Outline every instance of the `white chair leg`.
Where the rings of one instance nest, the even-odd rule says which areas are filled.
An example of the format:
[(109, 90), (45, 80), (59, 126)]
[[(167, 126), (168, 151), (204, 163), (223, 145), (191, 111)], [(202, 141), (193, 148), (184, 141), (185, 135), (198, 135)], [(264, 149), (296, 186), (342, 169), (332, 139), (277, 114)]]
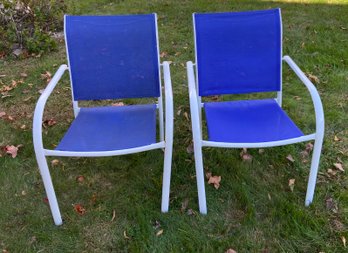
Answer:
[(162, 193), (162, 198), (161, 211), (165, 213), (166, 212), (168, 212), (169, 206), (170, 183), (171, 175), (172, 155), (172, 144), (168, 143), (166, 145), (164, 157), (164, 169), (163, 174)]
[(200, 213), (203, 214), (207, 214), (206, 196), (205, 191), (204, 171), (203, 167), (202, 148), (200, 144), (194, 142), (194, 152), (195, 160), (196, 176), (198, 193), (199, 207)]
[(312, 157), (312, 159), (309, 177), (308, 182), (306, 197), (305, 202), (305, 206), (309, 206), (312, 202), (313, 200), (316, 182), (318, 171), (321, 152), (323, 140), (324, 139), (320, 138), (315, 140)]
[(53, 186), (46, 158), (43, 154), (38, 154), (38, 151), (36, 155), (38, 164), (43, 181), (49, 204), (54, 221), (55, 225), (60, 225), (63, 223), (62, 220), (57, 200), (55, 192)]

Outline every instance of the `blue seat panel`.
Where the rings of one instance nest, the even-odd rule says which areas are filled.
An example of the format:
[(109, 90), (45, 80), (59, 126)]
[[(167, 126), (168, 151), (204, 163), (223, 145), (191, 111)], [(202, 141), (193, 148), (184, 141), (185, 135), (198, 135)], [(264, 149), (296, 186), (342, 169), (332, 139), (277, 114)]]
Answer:
[(237, 94), (259, 92), (279, 91), (281, 82), (281, 26), (280, 9), (242, 12), (194, 14), (196, 51), (199, 94), (201, 96), (206, 96), (224, 94)]
[(159, 62), (156, 27), (156, 14), (139, 15), (103, 16), (65, 16), (65, 26), (66, 40), (72, 83), (74, 99), (81, 100), (155, 97), (159, 97), (160, 93), (159, 88), (160, 84), (159, 77)]
[(104, 151), (125, 149), (137, 147), (156, 143), (156, 105), (152, 104), (148, 105), (137, 105), (127, 106), (105, 107), (82, 108), (74, 121), (55, 150), (68, 151)]
[(288, 139), (303, 136), (303, 133), (287, 115), (277, 103), (274, 99), (264, 99), (262, 100), (249, 100), (225, 102), (210, 102), (204, 104), (208, 131), (208, 137), (209, 141), (239, 143), (252, 143), (276, 141)]

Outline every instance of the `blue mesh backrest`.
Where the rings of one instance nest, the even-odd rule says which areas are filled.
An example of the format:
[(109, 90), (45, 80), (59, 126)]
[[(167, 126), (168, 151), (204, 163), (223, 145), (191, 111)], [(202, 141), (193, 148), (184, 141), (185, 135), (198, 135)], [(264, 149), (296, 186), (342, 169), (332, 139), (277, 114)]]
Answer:
[(159, 88), (158, 51), (156, 28), (156, 14), (142, 15), (106, 16), (65, 16), (65, 29), (67, 44), (67, 48), (73, 88), (74, 100), (80, 100), (107, 99), (126, 98), (157, 97), (160, 95)]
[(194, 14), (197, 66), (199, 93), (201, 96), (205, 96), (223, 94), (235, 94), (256, 92), (279, 91), (281, 80), (281, 24), (280, 9), (273, 9), (271, 10), (228, 13), (200, 14)]

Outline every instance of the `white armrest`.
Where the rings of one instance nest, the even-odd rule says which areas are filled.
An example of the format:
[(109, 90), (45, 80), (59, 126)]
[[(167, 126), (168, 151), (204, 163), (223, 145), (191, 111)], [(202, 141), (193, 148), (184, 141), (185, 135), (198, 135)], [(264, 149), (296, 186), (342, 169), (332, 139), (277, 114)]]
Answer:
[(200, 109), (199, 100), (196, 89), (196, 85), (194, 73), (193, 63), (190, 61), (186, 63), (187, 67), (187, 74), (189, 90), (189, 94), (190, 106), (191, 114), (192, 128), (194, 140), (201, 140), (201, 130), (199, 114)]
[(68, 66), (64, 64), (59, 67), (59, 68), (41, 95), (36, 105), (33, 120), (33, 138), (34, 146), (35, 150), (39, 149), (43, 149), (42, 134), (42, 122), (45, 105), (48, 98), (66, 70), (68, 70)]
[(165, 85), (165, 138), (166, 144), (170, 145), (172, 144), (173, 134), (173, 124), (174, 116), (173, 101), (173, 97), (171, 79), (169, 63), (165, 60), (163, 63), (164, 87)]
[(283, 59), (290, 67), (294, 72), (307, 88), (311, 96), (313, 103), (315, 112), (316, 122), (316, 134), (319, 138), (323, 138), (324, 132), (324, 115), (322, 103), (319, 94), (317, 90), (313, 84), (301, 70), (292, 59), (288, 56), (284, 56)]

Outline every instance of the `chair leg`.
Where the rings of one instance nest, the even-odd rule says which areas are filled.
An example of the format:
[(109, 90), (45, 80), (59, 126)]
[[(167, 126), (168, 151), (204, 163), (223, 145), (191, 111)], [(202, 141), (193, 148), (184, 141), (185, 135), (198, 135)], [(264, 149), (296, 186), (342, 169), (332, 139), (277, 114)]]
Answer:
[(55, 225), (60, 225), (63, 223), (62, 220), (57, 200), (55, 192), (53, 186), (46, 158), (43, 154), (38, 154), (38, 151), (37, 154), (37, 160), (40, 171), (43, 181), (49, 204), (54, 221)]
[(165, 152), (164, 157), (164, 169), (163, 174), (162, 193), (162, 199), (161, 210), (163, 213), (168, 212), (169, 206), (170, 185), (171, 174), (172, 156), (172, 144), (169, 143), (168, 142), (164, 151)]
[(312, 157), (312, 159), (309, 177), (308, 182), (306, 197), (305, 202), (305, 206), (309, 206), (312, 202), (313, 200), (316, 182), (318, 171), (321, 152), (323, 140), (324, 139), (320, 138), (315, 140)]
[(207, 214), (206, 196), (205, 191), (204, 171), (203, 166), (202, 149), (201, 145), (195, 142), (194, 143), (194, 152), (195, 160), (196, 176), (198, 193), (199, 207), (200, 213), (203, 214)]

